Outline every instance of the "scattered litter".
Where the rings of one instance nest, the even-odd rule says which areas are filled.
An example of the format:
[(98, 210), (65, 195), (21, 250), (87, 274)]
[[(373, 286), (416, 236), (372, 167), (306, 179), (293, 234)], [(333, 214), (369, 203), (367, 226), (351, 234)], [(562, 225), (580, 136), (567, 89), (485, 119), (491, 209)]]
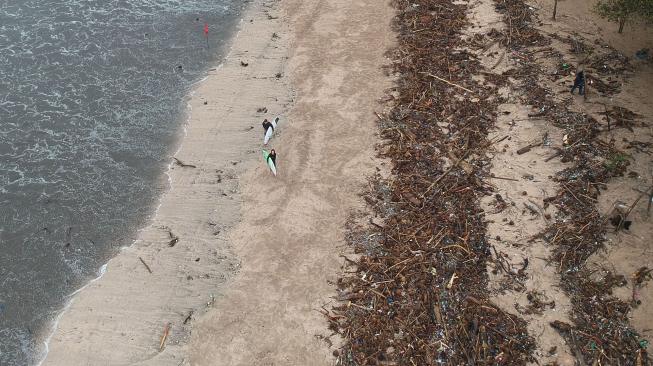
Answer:
[(149, 273), (152, 274), (152, 271), (148, 264), (140, 257), (137, 258), (140, 260), (140, 261), (144, 266)]

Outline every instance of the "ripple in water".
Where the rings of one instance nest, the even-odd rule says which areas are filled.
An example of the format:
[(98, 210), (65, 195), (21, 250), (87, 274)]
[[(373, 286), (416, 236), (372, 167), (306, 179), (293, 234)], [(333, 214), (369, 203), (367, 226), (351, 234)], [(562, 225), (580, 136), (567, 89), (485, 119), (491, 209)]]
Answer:
[[(42, 356), (44, 331), (66, 301), (66, 296), (96, 276), (99, 269), (120, 247), (131, 243), (138, 227), (143, 226), (154, 208), (155, 200), (168, 184), (162, 174), (179, 134), (183, 118), (184, 96), (217, 57), (223, 39), (233, 27), (244, 0), (118, 0), (109, 2), (98, 0), (0, 0), (0, 161), (0, 365), (32, 365)], [(211, 49), (207, 50), (202, 31), (205, 21), (211, 25)]]

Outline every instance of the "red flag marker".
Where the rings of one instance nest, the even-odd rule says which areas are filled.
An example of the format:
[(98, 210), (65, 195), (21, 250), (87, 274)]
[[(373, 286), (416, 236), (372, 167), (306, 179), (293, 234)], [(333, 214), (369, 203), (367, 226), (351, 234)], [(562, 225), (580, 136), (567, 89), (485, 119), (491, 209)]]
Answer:
[(204, 32), (206, 40), (207, 50), (209, 47), (209, 43), (208, 38), (209, 28), (208, 23), (205, 23), (204, 28)]

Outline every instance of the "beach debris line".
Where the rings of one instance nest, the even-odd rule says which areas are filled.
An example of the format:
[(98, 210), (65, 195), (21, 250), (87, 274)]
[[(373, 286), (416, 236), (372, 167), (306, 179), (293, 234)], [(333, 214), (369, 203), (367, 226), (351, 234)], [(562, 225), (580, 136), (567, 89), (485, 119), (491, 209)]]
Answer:
[[(628, 129), (629, 131), (634, 132), (633, 127), (637, 126), (636, 120), (642, 117), (635, 113), (624, 107), (614, 106), (609, 110), (605, 104), (604, 106), (605, 111), (598, 113), (605, 116), (608, 127), (607, 126), (608, 131), (615, 127), (619, 127)], [(646, 127), (646, 123), (642, 122), (641, 125)]]
[[(593, 116), (569, 110), (573, 101), (559, 102), (552, 91), (535, 82), (545, 71), (539, 66), (536, 46), (546, 45), (549, 41), (533, 25), (536, 19), (533, 10), (521, 0), (495, 0), (497, 11), (503, 15), (503, 23), (514, 31), (510, 37), (498, 32), (492, 35), (511, 49), (519, 68), (510, 72), (510, 76), (520, 81), (522, 96), (528, 103), (541, 112), (541, 116), (564, 131), (565, 141), (556, 154), (544, 161), (557, 157), (570, 165), (555, 175), (554, 179), (559, 185), (556, 195), (544, 199), (544, 205), (555, 204), (559, 212), (546, 228), (533, 239), (541, 238), (552, 247), (551, 263), (560, 275), (560, 286), (571, 299), (572, 309), (569, 315), (571, 322), (554, 321), (550, 325), (562, 335), (579, 363), (585, 365), (650, 365), (647, 349), (648, 342), (639, 335), (627, 321), (632, 305), (614, 296), (612, 292), (615, 286), (623, 286), (625, 280), (609, 274), (598, 279), (592, 276), (595, 271), (587, 266), (587, 259), (604, 247), (611, 213), (601, 215), (596, 205), (600, 191), (614, 177), (623, 176), (630, 160), (611, 143), (604, 142), (600, 137), (603, 127)], [(601, 51), (588, 55), (586, 70), (593, 69), (593, 75), (607, 75), (616, 79), (629, 70), (628, 60), (604, 44)], [(605, 107), (607, 120), (634, 119), (632, 115), (616, 107), (609, 109)], [(642, 197), (641, 194), (615, 221), (616, 230), (623, 228), (629, 213)]]
[(346, 262), (348, 273), (337, 281), (339, 304), (323, 311), (334, 331), (343, 337), (344, 345), (335, 353), (339, 365), (470, 365), (479, 364), (522, 365), (533, 361), (534, 339), (528, 334), (524, 320), (497, 307), (489, 300), (487, 264), (492, 258), (480, 197), (492, 193), (491, 185), (487, 183), (489, 160), (487, 152), (493, 142), (488, 140), (488, 132), (493, 126), (500, 101), (498, 87), (507, 83), (507, 76), (484, 73), (485, 82), (473, 80), (472, 76), (485, 71), (476, 58), (464, 49), (467, 45), (460, 32), (469, 25), (465, 17), (468, 6), (464, 3), (447, 0), (417, 0), (409, 2), (392, 2), (398, 11), (395, 21), (399, 34), (391, 72), (398, 77), (388, 113), (377, 115), (383, 141), (378, 154), (392, 161), (392, 176), (387, 179), (376, 177), (370, 182), (370, 190), (364, 196), (376, 218), (375, 224), (351, 224), (347, 237), (359, 256)]

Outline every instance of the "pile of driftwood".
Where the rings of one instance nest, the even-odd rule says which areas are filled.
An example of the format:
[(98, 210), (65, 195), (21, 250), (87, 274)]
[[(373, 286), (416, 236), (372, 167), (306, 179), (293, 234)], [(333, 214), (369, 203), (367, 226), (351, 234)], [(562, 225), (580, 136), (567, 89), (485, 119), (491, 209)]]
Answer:
[[(557, 195), (544, 199), (544, 205), (555, 204), (559, 210), (554, 222), (537, 236), (550, 243), (554, 251), (550, 260), (561, 276), (561, 286), (571, 298), (574, 311), (570, 315), (573, 325), (557, 321), (550, 324), (563, 335), (580, 364), (585, 365), (646, 365), (650, 363), (646, 350), (647, 342), (628, 324), (627, 315), (633, 305), (612, 296), (612, 288), (626, 284), (625, 278), (608, 274), (599, 279), (594, 278), (590, 269), (586, 267), (586, 260), (604, 246), (607, 230), (613, 228), (608, 223), (610, 217), (600, 213), (596, 206), (598, 196), (610, 178), (623, 175), (628, 164), (625, 154), (600, 138), (600, 133), (603, 129), (597, 120), (587, 115), (570, 111), (567, 104), (554, 100), (553, 93), (534, 83), (523, 90), (528, 95), (529, 103), (541, 112), (541, 117), (550, 121), (565, 131), (565, 141), (556, 156), (573, 165), (557, 173), (555, 179), (560, 185)], [(534, 37), (530, 33), (538, 31), (530, 26), (532, 15), (529, 8), (520, 0), (495, 0), (499, 11), (503, 13), (505, 23), (516, 27), (529, 36), (513, 36), (511, 46), (527, 54)], [(600, 73), (614, 76), (629, 70), (626, 60), (614, 50), (594, 59), (589, 65), (597, 69), (601, 67)], [(627, 127), (637, 116), (623, 108), (615, 107), (605, 113), (608, 123), (612, 118), (612, 126)], [(524, 81), (535, 80), (540, 72), (533, 62), (533, 67), (524, 69), (518, 76)], [(616, 230), (624, 230), (625, 216), (616, 223)], [(645, 268), (640, 272), (647, 273)]]
[(638, 120), (641, 116), (623, 107), (615, 106), (610, 109), (608, 109), (606, 105), (605, 110), (602, 114), (605, 116), (604, 118), (607, 123), (607, 129), (609, 130), (613, 128), (625, 128), (634, 133), (633, 127), (646, 126), (643, 122), (638, 123), (637, 119)]
[[(646, 343), (628, 324), (626, 317), (631, 305), (611, 296), (611, 289), (627, 281), (617, 275), (594, 279), (585, 265), (586, 259), (604, 245), (609, 218), (599, 214), (595, 201), (609, 178), (624, 174), (628, 162), (615, 147), (599, 138), (603, 126), (591, 116), (570, 111), (568, 101), (559, 101), (552, 91), (538, 85), (538, 75), (544, 74), (535, 61), (544, 48), (551, 57), (563, 58), (548, 47), (552, 41), (533, 27), (534, 13), (522, 0), (494, 0), (505, 22), (505, 30), (463, 39), (460, 32), (468, 26), (465, 3), (448, 0), (396, 1), (396, 27), (399, 37), (391, 72), (399, 77), (391, 98), (392, 110), (386, 115), (378, 115), (384, 144), (379, 148), (381, 156), (392, 161), (392, 178), (374, 180), (364, 198), (378, 217), (369, 226), (352, 228), (348, 237), (360, 256), (355, 260), (348, 259), (349, 273), (338, 281), (338, 305), (324, 311), (332, 327), (346, 342), (336, 353), (339, 365), (522, 365), (533, 361), (534, 342), (524, 321), (499, 309), (489, 301), (487, 263), (501, 260), (492, 258), (480, 198), (493, 193), (489, 175), (486, 151), (508, 136), (492, 141), (486, 137), (494, 124), (498, 104), (503, 102), (497, 91), (509, 76), (522, 82), (522, 102), (536, 107), (532, 116), (548, 120), (565, 130), (565, 141), (547, 161), (557, 158), (573, 164), (555, 177), (560, 186), (557, 195), (545, 199), (542, 205), (557, 205), (558, 213), (550, 226), (537, 236), (553, 246), (552, 262), (561, 275), (561, 285), (573, 301), (572, 324), (557, 322), (550, 324), (563, 335), (581, 364), (647, 365)], [(521, 66), (498, 75), (486, 71), (466, 48), (487, 49), (498, 41), (511, 50), (512, 59)], [(591, 60), (588, 66), (606, 65), (599, 74), (612, 77), (628, 69), (623, 58), (614, 53)], [(525, 313), (538, 313), (547, 306), (536, 292), (529, 293), (532, 306), (521, 310)], [(613, 119), (616, 128), (633, 116), (614, 107), (605, 117)], [(577, 40), (573, 45), (584, 53), (590, 46)], [(640, 282), (650, 279), (650, 270), (642, 268)], [(483, 75), (485, 82), (474, 81), (471, 75)], [(529, 267), (525, 260), (521, 273)], [(623, 230), (622, 219), (616, 229)], [(496, 197), (498, 210), (502, 201)]]
[[(339, 365), (464, 365), (479, 364), (522, 365), (532, 360), (533, 339), (528, 335), (524, 321), (497, 308), (488, 299), (486, 263), (491, 259), (490, 246), (486, 239), (486, 224), (479, 202), (481, 197), (492, 193), (492, 186), (486, 182), (489, 164), (486, 152), (496, 141), (488, 141), (487, 135), (496, 118), (497, 105), (502, 102), (496, 88), (505, 82), (506, 77), (485, 73), (486, 84), (475, 81), (471, 77), (484, 71), (475, 57), (463, 49), (467, 44), (461, 37), (461, 30), (469, 25), (466, 19), (466, 5), (450, 0), (395, 1), (397, 9), (396, 25), (399, 35), (399, 43), (394, 53), (393, 73), (399, 74), (392, 111), (379, 118), (384, 145), (380, 147), (381, 155), (393, 162), (391, 181), (375, 182), (366, 200), (383, 220), (374, 221), (365, 233), (349, 236), (361, 257), (351, 263), (350, 275), (338, 280), (340, 304), (325, 311), (333, 330), (342, 335), (345, 341), (343, 348), (337, 352)], [(516, 28), (506, 36), (507, 43), (521, 36), (536, 35)]]

